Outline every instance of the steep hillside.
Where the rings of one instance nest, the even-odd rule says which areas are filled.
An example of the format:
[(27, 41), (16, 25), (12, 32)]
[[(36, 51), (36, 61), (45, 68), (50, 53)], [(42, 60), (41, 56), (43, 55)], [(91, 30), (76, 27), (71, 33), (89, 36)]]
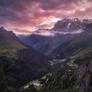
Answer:
[(8, 88), (12, 89), (16, 87), (19, 87), (23, 85), (27, 82), (29, 82), (29, 81), (34, 79), (39, 78), (43, 75), (49, 71), (50, 71), (50, 68), (48, 64), (47, 58), (41, 54), (36, 51), (32, 48), (25, 45), (18, 39), (14, 33), (7, 31), (2, 27), (0, 29), (0, 67), (1, 65), (0, 70), (0, 91), (5, 92), (3, 91), (10, 89)]
[(0, 48), (3, 49), (17, 49), (15, 50), (21, 49), (26, 47), (18, 40), (18, 39), (12, 31), (6, 31), (2, 26), (0, 29)]
[(15, 53), (16, 55), (16, 53), (18, 50), (26, 48), (26, 46), (22, 44), (20, 40), (16, 37), (14, 33), (10, 31), (6, 31), (2, 26), (0, 29), (0, 56), (7, 56), (7, 57), (11, 56), (11, 57), (15, 55), (16, 57)]

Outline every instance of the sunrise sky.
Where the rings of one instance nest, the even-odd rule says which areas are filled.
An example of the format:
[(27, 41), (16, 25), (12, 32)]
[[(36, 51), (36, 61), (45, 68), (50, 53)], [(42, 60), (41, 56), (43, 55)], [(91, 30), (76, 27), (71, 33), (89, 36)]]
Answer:
[(20, 33), (25, 33), (33, 31), (39, 29), (49, 29), (53, 28), (53, 27), (55, 23), (63, 18), (67, 17), (74, 18), (72, 17), (85, 18), (92, 18), (92, 0), (0, 0), (0, 26), (3, 26), (10, 30), (14, 30), (17, 34)]

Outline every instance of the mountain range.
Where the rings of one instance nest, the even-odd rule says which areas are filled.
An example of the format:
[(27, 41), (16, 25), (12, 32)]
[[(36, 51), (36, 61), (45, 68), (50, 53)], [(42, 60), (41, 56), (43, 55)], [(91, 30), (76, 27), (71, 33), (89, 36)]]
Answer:
[(72, 40), (76, 35), (76, 37), (85, 31), (85, 29), (86, 25), (90, 23), (90, 21), (85, 19), (83, 20), (82, 21), (76, 18), (74, 19), (64, 19), (60, 21), (58, 21), (55, 25), (53, 29), (49, 30), (38, 30), (34, 32), (30, 35), (26, 36), (21, 35), (19, 36), (20, 40), (21, 40), (26, 44), (33, 47), (34, 48), (43, 54), (48, 56), (49, 55), (57, 48), (64, 43), (69, 40)]
[[(82, 20), (76, 18), (74, 19), (64, 19), (56, 23), (53, 29), (49, 30), (45, 29), (40, 29), (27, 36), (22, 35), (16, 36), (12, 31), (8, 31), (3, 27), (0, 28), (0, 91), (3, 92), (91, 92), (92, 90), (92, 39), (92, 23), (91, 21), (86, 19)], [(40, 81), (42, 82), (42, 86), (37, 87), (37, 86), (32, 85), (31, 84), (29, 88), (23, 89), (24, 85), (29, 83), (29, 82), (33, 80)]]

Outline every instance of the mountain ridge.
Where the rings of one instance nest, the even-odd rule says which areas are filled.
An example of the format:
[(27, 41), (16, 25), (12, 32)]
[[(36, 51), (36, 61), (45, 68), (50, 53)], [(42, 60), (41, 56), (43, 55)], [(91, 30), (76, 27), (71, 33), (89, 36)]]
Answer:
[(13, 89), (14, 88), (18, 88), (25, 84), (26, 83), (34, 79), (39, 78), (46, 73), (50, 71), (50, 66), (49, 66), (47, 58), (43, 55), (38, 52), (32, 48), (27, 47), (27, 45), (22, 44), (22, 42), (18, 39), (14, 33), (6, 31), (5, 29), (0, 28), (1, 32), (0, 30), (0, 66), (3, 66), (0, 69), (0, 75), (1, 73), (0, 77), (1, 76), (0, 80), (3, 80), (0, 83), (0, 90), (2, 90), (2, 92), (4, 92), (4, 91), (9, 89), (9, 88)]

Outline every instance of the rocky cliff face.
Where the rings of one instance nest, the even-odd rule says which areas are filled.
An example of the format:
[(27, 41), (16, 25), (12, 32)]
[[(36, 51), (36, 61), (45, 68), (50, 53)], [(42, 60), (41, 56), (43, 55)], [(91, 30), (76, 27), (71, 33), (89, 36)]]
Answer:
[(81, 29), (83, 29), (84, 25), (83, 24), (79, 19), (75, 18), (76, 19), (64, 19), (60, 21), (59, 21), (56, 23), (54, 28), (52, 29), (60, 31), (69, 32), (75, 31)]
[(92, 90), (92, 62), (91, 62), (87, 64), (84, 64), (80, 65), (76, 75), (77, 75), (76, 78), (77, 76), (76, 85), (77, 83), (77, 88), (78, 88), (80, 92), (91, 92)]
[(88, 62), (90, 63), (83, 63), (78, 66), (80, 67), (75, 67), (65, 66), (65, 69), (64, 67), (55, 74), (53, 75), (52, 75), (51, 79), (49, 76), (49, 79), (47, 83), (46, 84), (46, 89), (42, 92), (54, 92), (52, 91), (59, 92), (92, 92), (92, 62)]

